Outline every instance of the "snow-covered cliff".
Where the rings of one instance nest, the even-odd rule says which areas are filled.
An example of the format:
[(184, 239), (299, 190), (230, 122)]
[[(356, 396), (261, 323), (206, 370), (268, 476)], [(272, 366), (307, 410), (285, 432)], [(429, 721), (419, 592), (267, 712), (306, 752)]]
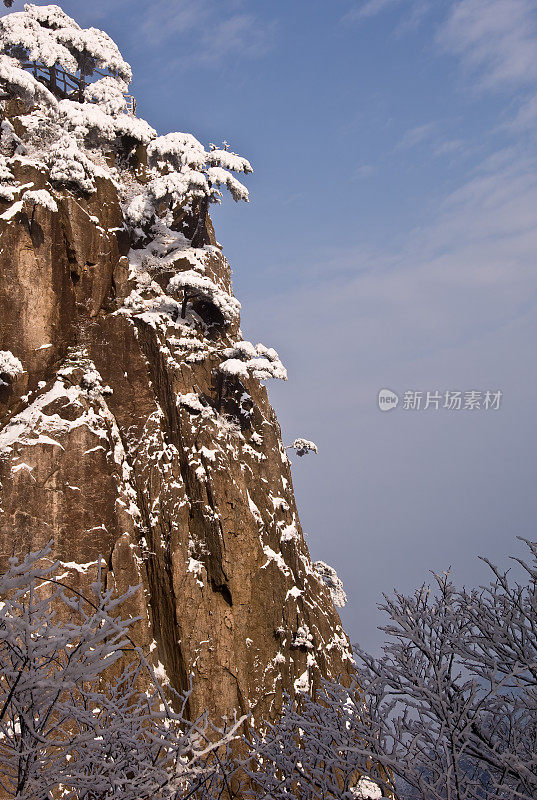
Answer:
[(344, 595), (330, 567), (313, 565), (304, 542), (293, 495), (290, 466), (262, 380), (287, 376), (275, 350), (243, 341), (239, 326), (240, 304), (233, 295), (228, 264), (215, 237), (207, 208), (227, 188), (235, 200), (248, 199), (247, 189), (231, 172), (250, 173), (250, 163), (224, 147), (205, 149), (191, 134), (161, 135), (133, 114), (127, 91), (131, 73), (114, 43), (101, 31), (82, 29), (56, 6), (29, 6), (0, 20), (0, 84), (3, 95), (0, 152), (0, 546), (2, 558), (40, 548), (52, 539), (67, 582), (83, 591), (93, 579), (100, 558), (118, 589), (142, 584), (130, 611), (144, 619), (137, 629), (138, 640), (153, 656), (161, 677), (180, 690), (193, 678), (192, 714), (206, 708), (215, 715), (255, 707), (264, 714), (277, 712), (283, 691), (310, 691), (321, 675), (338, 675), (350, 661), (349, 645), (333, 603)]

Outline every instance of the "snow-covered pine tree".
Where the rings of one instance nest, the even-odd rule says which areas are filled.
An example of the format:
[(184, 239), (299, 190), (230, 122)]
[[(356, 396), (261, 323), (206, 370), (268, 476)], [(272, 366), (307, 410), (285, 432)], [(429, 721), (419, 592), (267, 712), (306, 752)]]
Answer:
[(254, 346), (250, 341), (239, 341), (222, 352), (224, 359), (219, 366), (220, 373), (226, 377), (238, 377), (246, 378), (250, 375), (261, 380), (272, 378), (283, 380), (287, 380), (287, 372), (275, 350), (260, 343)]
[(245, 380), (251, 376), (260, 380), (272, 379), (287, 380), (287, 371), (274, 348), (268, 348), (261, 343), (254, 345), (248, 341), (237, 341), (231, 347), (224, 349), (221, 353), (223, 359), (217, 369), (217, 406), (220, 407), (225, 390), (229, 391), (241, 386), (240, 379)]

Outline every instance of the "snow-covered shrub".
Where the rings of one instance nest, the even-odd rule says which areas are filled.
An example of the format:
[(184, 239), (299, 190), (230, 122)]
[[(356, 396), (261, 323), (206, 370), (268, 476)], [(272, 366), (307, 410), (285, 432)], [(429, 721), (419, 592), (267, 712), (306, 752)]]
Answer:
[(221, 186), (227, 188), (236, 202), (240, 200), (248, 202), (249, 198), (249, 192), (245, 186), (229, 172), (225, 169), (220, 167), (209, 167), (206, 172), (209, 185), (211, 189), (210, 197), (212, 201), (218, 202), (218, 198), (221, 196), (220, 192), (216, 191), (214, 187)]
[(16, 187), (15, 186), (15, 178), (10, 168), (8, 159), (3, 155), (0, 154), (0, 199), (6, 201), (11, 201), (14, 199)]
[(207, 163), (212, 167), (220, 167), (234, 172), (251, 173), (253, 170), (249, 161), (243, 157), (239, 156), (228, 149), (227, 143), (224, 143), (225, 147), (224, 149), (217, 148), (214, 144), (210, 144), (207, 159)]
[(173, 292), (183, 291), (183, 300), (181, 316), (185, 318), (187, 302), (193, 299), (203, 299), (216, 307), (223, 317), (225, 322), (230, 323), (237, 319), (241, 308), (239, 301), (216, 285), (211, 279), (193, 270), (186, 270), (178, 273), (172, 277), (168, 284), (168, 291)]
[(65, 186), (74, 186), (84, 192), (91, 193), (96, 189), (94, 180), (97, 175), (103, 172), (80, 150), (75, 139), (67, 134), (65, 134), (56, 144), (52, 145), (45, 155), (46, 162), (49, 167), (49, 173), (51, 181)]
[(38, 205), (52, 212), (56, 212), (58, 209), (57, 203), (52, 196), (47, 190), (42, 189), (33, 191), (29, 190), (24, 192), (21, 199), (24, 205), (32, 207)]
[(54, 95), (44, 86), (31, 75), (23, 70), (20, 65), (20, 61), (16, 59), (5, 55), (0, 52), (0, 87), (7, 97), (15, 97), (20, 99), (29, 104), (40, 104), (53, 109), (57, 107), (57, 101)]
[(87, 368), (80, 381), (80, 385), (92, 398), (102, 394), (112, 394), (113, 390), (108, 386), (103, 385), (102, 377), (96, 369), (92, 368)]
[(254, 346), (250, 341), (238, 341), (231, 347), (224, 350), (222, 354), (225, 358), (218, 367), (221, 374), (228, 377), (238, 377), (247, 378), (250, 374), (260, 380), (272, 378), (283, 380), (287, 380), (287, 372), (275, 350), (260, 343)]
[(21, 361), (16, 357), (15, 357), (11, 351), (0, 350), (0, 386), (8, 385), (8, 381), (4, 380), (4, 378), (13, 379), (18, 375), (23, 373), (24, 371)]
[(88, 85), (85, 89), (84, 96), (87, 102), (98, 104), (104, 113), (115, 116), (125, 111), (126, 101), (125, 94), (128, 88), (127, 84), (110, 76), (105, 76), (99, 80)]
[[(126, 209), (126, 216), (132, 227), (141, 227), (154, 220), (160, 204), (175, 207), (182, 207), (188, 199), (201, 201), (200, 214), (203, 218), (206, 213), (209, 203), (219, 203), (222, 195), (218, 188), (220, 186), (227, 188), (235, 201), (241, 200), (248, 202), (249, 196), (247, 188), (227, 170), (231, 169), (247, 173), (253, 170), (247, 160), (235, 154), (216, 150), (206, 152), (202, 144), (191, 134), (177, 132), (155, 138), (148, 146), (148, 162), (151, 179), (139, 194), (131, 199)], [(225, 162), (219, 155), (215, 157), (213, 153), (224, 153), (229, 157)], [(228, 169), (213, 165), (221, 161), (229, 165)]]
[(206, 166), (207, 156), (204, 146), (190, 133), (173, 132), (156, 138), (147, 148), (148, 162), (151, 167), (155, 167), (161, 170), (168, 170), (179, 171), (185, 167), (199, 171)]
[(284, 449), (294, 449), (298, 456), (302, 457), (310, 452), (317, 454), (318, 453), (318, 449), (317, 445), (313, 442), (309, 440), (302, 438), (298, 438), (290, 445)]
[(294, 648), (304, 648), (308, 650), (313, 649), (313, 637), (309, 629), (306, 625), (303, 625), (298, 628), (293, 637), (291, 645)]
[(324, 562), (319, 560), (314, 562), (313, 566), (316, 572), (329, 589), (334, 605), (341, 608), (345, 606), (347, 602), (347, 597), (344, 591), (342, 582), (334, 568)]

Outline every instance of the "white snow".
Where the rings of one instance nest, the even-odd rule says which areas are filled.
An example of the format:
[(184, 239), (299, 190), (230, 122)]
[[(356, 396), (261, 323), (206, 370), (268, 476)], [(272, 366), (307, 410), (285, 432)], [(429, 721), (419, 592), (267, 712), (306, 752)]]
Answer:
[(18, 358), (14, 356), (12, 352), (8, 350), (0, 350), (0, 386), (6, 382), (1, 380), (2, 375), (12, 379), (25, 371), (24, 370), (21, 362)]
[(247, 489), (247, 495), (250, 512), (258, 524), (263, 525), (263, 519), (258, 507), (253, 501)]
[(379, 786), (370, 779), (366, 777), (360, 777), (355, 786), (349, 789), (356, 800), (381, 800), (382, 796), (383, 796), (382, 791)]
[(268, 348), (260, 343), (254, 346), (250, 341), (239, 341), (234, 343), (232, 347), (226, 348), (223, 352), (224, 359), (219, 368), (223, 374), (245, 377), (250, 373), (256, 378), (261, 380), (272, 378), (287, 380), (287, 371), (280, 360), (277, 352), (272, 348)]
[(263, 545), (263, 551), (267, 559), (266, 563), (260, 568), (265, 569), (271, 562), (275, 562), (278, 567), (285, 575), (290, 576), (290, 572), (289, 568), (286, 564), (281, 553), (277, 553), (267, 545)]
[(309, 692), (310, 688), (310, 682), (308, 670), (305, 670), (294, 682), (294, 689), (296, 693), (305, 693)]
[(313, 648), (313, 637), (309, 629), (306, 625), (301, 625), (297, 630), (293, 637), (292, 644), (291, 646), (295, 648), (303, 647), (309, 650)]
[(17, 201), (11, 206), (2, 214), (0, 215), (0, 219), (8, 221), (12, 219), (19, 213), (23, 210), (23, 201)]
[(24, 192), (21, 199), (23, 204), (30, 205), (38, 205), (52, 212), (58, 212), (58, 207), (56, 201), (47, 190), (41, 189), (42, 190), (28, 191)]
[(297, 587), (295, 586), (290, 589), (287, 592), (286, 596), (286, 600), (290, 597), (295, 599), (299, 597), (303, 592)]
[(344, 607), (347, 602), (347, 597), (344, 591), (342, 582), (338, 576), (336, 570), (332, 567), (321, 560), (314, 562), (313, 567), (318, 576), (326, 585), (329, 589), (333, 602), (336, 607)]
[(24, 463), (20, 463), (11, 467), (11, 473), (15, 474), (24, 469), (30, 473), (35, 468), (32, 466), (27, 465), (29, 464)]
[(208, 277), (200, 274), (193, 270), (185, 270), (178, 273), (172, 277), (168, 284), (168, 291), (175, 292), (179, 290), (186, 291), (188, 295), (202, 298), (207, 300), (214, 304), (227, 322), (231, 322), (238, 317), (240, 310), (240, 303), (231, 295), (220, 288)]
[(318, 453), (317, 445), (313, 442), (309, 440), (302, 438), (298, 438), (286, 449), (294, 449), (298, 456), (303, 456), (310, 452)]

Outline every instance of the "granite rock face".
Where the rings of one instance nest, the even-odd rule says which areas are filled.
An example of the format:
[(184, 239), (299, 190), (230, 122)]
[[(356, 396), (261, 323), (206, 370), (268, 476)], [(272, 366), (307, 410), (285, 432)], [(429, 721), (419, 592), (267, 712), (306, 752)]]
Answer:
[[(53, 556), (61, 561), (64, 580), (83, 593), (94, 578), (99, 558), (106, 564), (107, 578), (120, 591), (137, 584), (142, 586), (126, 611), (144, 618), (135, 631), (139, 642), (153, 658), (164, 681), (182, 690), (192, 678), (191, 715), (207, 708), (216, 718), (234, 709), (276, 715), (284, 691), (311, 691), (321, 675), (337, 677), (350, 663), (349, 646), (328, 588), (314, 568), (302, 534), (293, 494), (290, 466), (264, 385), (256, 377), (223, 376), (218, 370), (225, 349), (241, 341), (238, 314), (228, 320), (205, 298), (193, 299), (183, 319), (181, 300), (167, 290), (170, 278), (184, 270), (198, 270), (232, 300), (230, 271), (207, 217), (200, 237), (198, 208), (189, 207), (178, 222), (175, 249), (154, 240), (133, 245), (126, 232), (117, 184), (99, 177), (92, 195), (52, 185), (47, 169), (22, 156), (14, 159), (15, 192), (13, 200), (0, 201), (0, 350), (11, 351), (25, 370), (0, 384), (0, 558), (36, 550), (53, 539)], [(50, 191), (58, 209), (18, 202), (27, 189)], [(198, 247), (184, 233), (195, 230)]]

